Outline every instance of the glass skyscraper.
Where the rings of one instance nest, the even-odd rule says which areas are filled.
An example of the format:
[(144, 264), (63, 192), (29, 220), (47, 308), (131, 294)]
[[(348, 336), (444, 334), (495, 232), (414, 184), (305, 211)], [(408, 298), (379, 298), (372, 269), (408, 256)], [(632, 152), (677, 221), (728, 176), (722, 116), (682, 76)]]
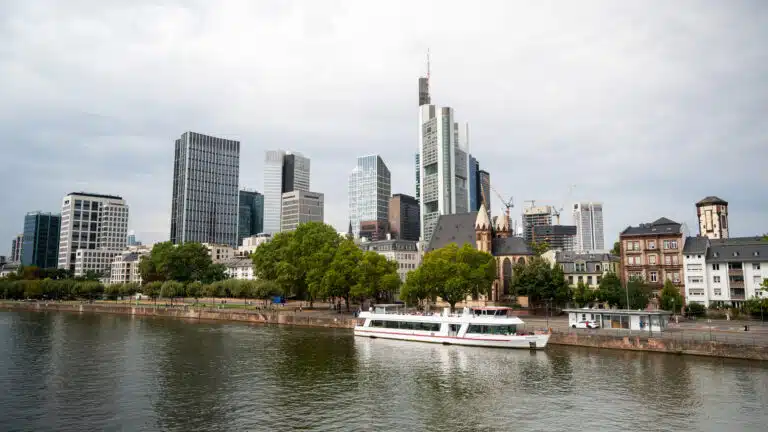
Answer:
[(61, 216), (57, 214), (34, 212), (26, 214), (24, 223), (23, 244), (21, 255), (21, 264), (25, 266), (36, 266), (40, 268), (56, 268), (58, 265), (58, 259), (59, 239), (61, 223)]
[(239, 164), (240, 142), (186, 131), (175, 143), (172, 211), (170, 236), (173, 243), (194, 242), (237, 245)]
[(283, 193), (298, 191), (309, 191), (310, 185), (310, 159), (299, 153), (286, 152), (282, 150), (270, 150), (265, 152), (263, 206), (263, 232), (273, 234), (281, 231), (281, 219), (282, 197)]
[(255, 191), (241, 190), (239, 193), (239, 214), (238, 237), (238, 245), (241, 245), (243, 238), (252, 236), (263, 232), (263, 222), (264, 196), (260, 193)]
[(389, 202), (391, 195), (391, 173), (379, 155), (370, 155), (358, 157), (356, 166), (352, 171), (349, 177), (348, 197), (349, 201), (349, 217), (351, 222), (353, 235), (358, 238), (361, 233), (361, 224), (366, 226), (366, 234), (373, 240), (381, 239), (386, 235), (389, 216)]

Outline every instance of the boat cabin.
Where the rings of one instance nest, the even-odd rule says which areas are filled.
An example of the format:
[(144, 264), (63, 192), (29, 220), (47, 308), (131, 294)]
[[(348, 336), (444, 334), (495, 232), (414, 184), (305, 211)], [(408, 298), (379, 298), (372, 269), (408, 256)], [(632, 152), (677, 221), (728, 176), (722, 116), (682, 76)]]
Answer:
[(405, 313), (405, 304), (377, 304), (368, 310), (378, 314), (401, 314)]
[(513, 309), (508, 307), (484, 306), (486, 307), (479, 307), (471, 308), (471, 314), (475, 316), (489, 316), (504, 317), (511, 316)]
[(620, 329), (635, 330), (653, 332), (661, 332), (666, 330), (671, 312), (660, 310), (653, 311), (637, 310), (601, 309), (580, 308), (578, 309), (563, 309), (563, 312), (567, 313), (569, 318), (569, 328), (581, 322), (586, 321), (596, 322), (600, 328), (607, 329)]

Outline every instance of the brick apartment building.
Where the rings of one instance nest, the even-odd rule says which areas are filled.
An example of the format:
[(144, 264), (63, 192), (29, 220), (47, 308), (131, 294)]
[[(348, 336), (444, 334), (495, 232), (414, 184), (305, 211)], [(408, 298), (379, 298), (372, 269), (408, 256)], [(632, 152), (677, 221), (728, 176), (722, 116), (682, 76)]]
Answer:
[(652, 287), (654, 294), (658, 295), (666, 279), (670, 279), (680, 290), (681, 294), (684, 296), (683, 248), (685, 240), (682, 224), (673, 221), (663, 217), (651, 223), (644, 223), (634, 227), (628, 227), (620, 234), (621, 254), (621, 276), (622, 284), (626, 284), (632, 277), (640, 277)]

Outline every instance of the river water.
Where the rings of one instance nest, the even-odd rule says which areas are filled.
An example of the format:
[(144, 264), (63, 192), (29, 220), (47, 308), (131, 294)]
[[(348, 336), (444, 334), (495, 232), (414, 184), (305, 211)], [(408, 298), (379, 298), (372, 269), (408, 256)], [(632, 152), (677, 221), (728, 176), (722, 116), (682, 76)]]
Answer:
[(634, 430), (653, 431), (765, 431), (768, 427), (768, 367), (764, 363), (645, 353), (571, 348), (551, 346), (544, 352), (515, 351), (354, 338), (349, 330), (340, 330), (181, 321), (166, 319), (90, 314), (0, 312), (0, 431), (124, 431), (143, 430), (195, 431), (259, 430), (378, 431), (566, 431), (577, 430), (604, 431)]

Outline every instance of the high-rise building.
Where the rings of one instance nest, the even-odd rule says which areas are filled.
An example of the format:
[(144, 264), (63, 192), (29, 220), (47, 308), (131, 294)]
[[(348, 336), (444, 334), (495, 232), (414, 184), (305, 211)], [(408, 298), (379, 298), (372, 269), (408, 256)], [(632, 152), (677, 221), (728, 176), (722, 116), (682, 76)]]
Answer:
[(454, 112), (452, 108), (440, 107), (430, 104), (428, 85), (428, 78), (419, 78), (419, 100), (421, 104), (419, 110), (419, 173), (418, 178), (421, 224), (421, 239), (428, 244), (434, 231), (438, 218), (445, 214), (465, 213), (469, 211), (469, 167), (468, 148), (465, 141), (463, 145), (460, 138), (459, 124), (454, 121)]
[(699, 229), (699, 235), (707, 237), (711, 239), (729, 239), (728, 228), (728, 202), (716, 196), (709, 196), (696, 203)]
[(122, 197), (118, 196), (78, 192), (66, 195), (62, 200), (61, 223), (58, 252), (58, 267), (74, 271), (75, 276), (81, 276), (90, 271), (96, 272), (108, 278), (113, 257), (124, 250), (127, 240), (127, 230), (129, 215), (129, 209)]
[(261, 233), (263, 229), (264, 196), (259, 192), (247, 190), (241, 190), (239, 193), (239, 213), (238, 236), (238, 245), (242, 244), (242, 239)]
[(58, 264), (58, 259), (59, 237), (61, 222), (61, 215), (57, 214), (37, 212), (32, 212), (25, 215), (22, 252), (20, 261), (23, 266), (36, 266), (40, 268), (56, 268)]
[(137, 240), (136, 238), (135, 231), (132, 230), (128, 232), (127, 241), (127, 246), (141, 246), (142, 242)]
[(534, 226), (548, 226), (552, 225), (552, 206), (538, 206), (536, 207), (531, 207), (523, 209), (522, 219), (523, 231), (523, 236), (528, 245), (534, 241), (539, 241), (534, 239)]
[(576, 241), (574, 247), (577, 252), (593, 251), (600, 251), (604, 249), (604, 233), (602, 203), (594, 202), (581, 202), (573, 204), (573, 213), (574, 223), (577, 228)]
[(420, 233), (420, 208), (418, 200), (411, 196), (403, 194), (394, 194), (390, 200), (389, 207), (389, 228), (393, 239), (418, 241)]
[(420, 181), (421, 175), (420, 154), (416, 152), (415, 157), (415, 176), (416, 180), (415, 197), (417, 201), (420, 199)]
[(268, 150), (265, 154), (263, 205), (263, 232), (271, 235), (281, 231), (282, 197), (284, 193), (296, 191), (309, 191), (310, 185), (310, 159), (299, 153), (286, 152), (282, 150)]
[(478, 160), (470, 154), (469, 157), (468, 175), (469, 195), (469, 205), (470, 211), (477, 211), (482, 201), (482, 196), (480, 195), (479, 174), (480, 169)]
[(349, 219), (352, 225), (352, 230), (354, 237), (361, 237), (361, 225), (366, 225), (364, 237), (374, 240), (382, 240), (388, 231), (389, 209), (389, 202), (391, 194), (391, 174), (385, 163), (379, 155), (358, 156), (356, 165), (349, 176), (348, 190), (349, 210)]
[(324, 194), (299, 190), (293, 191), (284, 193), (282, 197), (281, 224), (281, 231), (291, 231), (296, 229), (299, 224), (312, 221), (319, 222), (324, 222)]
[(18, 234), (12, 239), (11, 254), (9, 258), (10, 262), (15, 263), (20, 262), (21, 258), (23, 242), (23, 234)]
[(574, 251), (575, 240), (577, 231), (577, 226), (559, 225), (535, 225), (533, 228), (533, 236), (532, 240), (538, 243), (547, 243), (550, 249), (562, 251)]
[[(491, 198), (490, 179), (490, 175), (487, 171), (483, 170), (478, 170), (477, 179), (477, 183), (479, 202), (485, 201), (488, 212), (490, 218), (491, 212)], [(478, 208), (479, 211), (479, 205)]]
[(235, 246), (237, 242), (239, 165), (240, 145), (239, 141), (209, 136), (193, 132), (185, 132), (175, 143), (175, 152), (170, 240), (175, 244), (187, 242), (217, 243)]

